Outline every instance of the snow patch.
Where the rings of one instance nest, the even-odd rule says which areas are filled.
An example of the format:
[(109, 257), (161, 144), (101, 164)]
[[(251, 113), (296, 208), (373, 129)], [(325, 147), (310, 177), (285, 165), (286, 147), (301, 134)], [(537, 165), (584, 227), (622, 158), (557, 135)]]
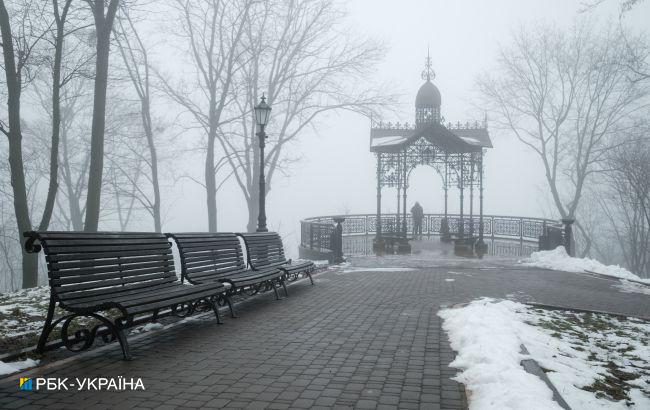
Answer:
[(162, 329), (164, 326), (160, 323), (147, 323), (146, 325), (139, 327), (138, 327), (131, 331), (131, 333), (135, 334), (149, 332), (149, 331)]
[(401, 272), (414, 271), (417, 270), (413, 268), (395, 267), (383, 267), (379, 268), (361, 267), (350, 267), (352, 268), (347, 268), (341, 271), (341, 273), (367, 272)]
[[(457, 358), (449, 365), (462, 370), (454, 379), (466, 385), (470, 409), (560, 409), (559, 405), (552, 399), (552, 393), (542, 380), (526, 372), (520, 365), (522, 359), (531, 358), (537, 361), (547, 372), (549, 378), (572, 409), (650, 409), (650, 392), (648, 388), (650, 353), (649, 341), (650, 325), (640, 319), (630, 318), (626, 321), (606, 315), (541, 310), (511, 301), (497, 301), (485, 298), (474, 301), (464, 307), (441, 310), (438, 315), (444, 319), (443, 327), (448, 333), (452, 347), (457, 353)], [(628, 382), (630, 399), (615, 401), (605, 397), (598, 397), (595, 392), (584, 390), (598, 383), (606, 383), (606, 375), (612, 375), (612, 367), (633, 376)], [(530, 355), (521, 354), (520, 344), (526, 345)]]
[(620, 283), (615, 284), (614, 287), (618, 288), (620, 291), (628, 293), (638, 293), (643, 294), (650, 295), (650, 286), (633, 282), (624, 279), (620, 279)]
[(22, 361), (5, 363), (5, 362), (0, 361), (0, 375), (6, 375), (14, 373), (22, 370), (28, 368), (34, 367), (38, 365), (40, 361), (27, 358)]
[(523, 331), (524, 325), (515, 312), (524, 306), (514, 302), (506, 301), (496, 303), (491, 299), (480, 299), (462, 308), (441, 310), (438, 315), (444, 319), (443, 329), (448, 333), (452, 348), (458, 353), (451, 366), (462, 370), (454, 379), (464, 384), (470, 393), (468, 398), (471, 409), (520, 409), (541, 410), (560, 409), (559, 405), (552, 399), (552, 393), (541, 379), (525, 371), (519, 362), (526, 357), (519, 353), (521, 341), (520, 335)]
[(520, 261), (523, 265), (561, 271), (582, 273), (583, 272), (597, 273), (618, 278), (644, 282), (650, 284), (650, 279), (643, 279), (623, 268), (617, 265), (605, 265), (598, 261), (588, 258), (577, 258), (569, 256), (562, 245), (553, 250), (533, 252), (529, 258)]

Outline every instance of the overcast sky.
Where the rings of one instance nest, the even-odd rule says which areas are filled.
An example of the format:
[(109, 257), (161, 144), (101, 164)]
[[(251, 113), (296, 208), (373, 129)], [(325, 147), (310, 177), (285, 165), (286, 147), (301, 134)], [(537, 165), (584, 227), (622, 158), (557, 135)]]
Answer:
[[(404, 0), (400, 1), (352, 0), (341, 4), (348, 9), (351, 32), (382, 39), (388, 44), (386, 60), (376, 68), (376, 76), (368, 80), (387, 83), (403, 96), (401, 112), (385, 120), (414, 122), (414, 97), (423, 81), (420, 76), (429, 45), (436, 77), (434, 82), (441, 91), (443, 116), (449, 121), (482, 120), (483, 114), (475, 93), (476, 76), (493, 66), (499, 44), (508, 44), (511, 30), (520, 25), (528, 25), (540, 20), (566, 26), (571, 24), (585, 2), (562, 0), (520, 0), (460, 1)], [(267, 213), (270, 229), (279, 230), (291, 241), (297, 240), (300, 219), (309, 216), (352, 213), (374, 213), (376, 200), (375, 158), (369, 151), (370, 124), (367, 118), (349, 113), (340, 113), (320, 120), (318, 134), (308, 131), (292, 150), (303, 157), (286, 178), (277, 175), (267, 201)], [(538, 160), (517, 141), (503, 132), (491, 128), (490, 133), (494, 148), (487, 153), (485, 214), (550, 216), (541, 166)], [(205, 230), (207, 224), (203, 188), (182, 179), (166, 199), (173, 202), (166, 217), (165, 230)], [(408, 207), (417, 199), (427, 212), (441, 212), (443, 208), (440, 178), (431, 168), (421, 167), (413, 172), (410, 183)], [(245, 201), (233, 183), (224, 187), (218, 196), (219, 212), (219, 230), (235, 232), (246, 228)], [(650, 2), (644, 2), (626, 17), (625, 21), (637, 29), (650, 30)], [(599, 22), (617, 22), (618, 1), (610, 0), (601, 5), (592, 13)], [(395, 211), (395, 190), (384, 189), (384, 211)], [(198, 178), (203, 174), (201, 160), (191, 166)]]

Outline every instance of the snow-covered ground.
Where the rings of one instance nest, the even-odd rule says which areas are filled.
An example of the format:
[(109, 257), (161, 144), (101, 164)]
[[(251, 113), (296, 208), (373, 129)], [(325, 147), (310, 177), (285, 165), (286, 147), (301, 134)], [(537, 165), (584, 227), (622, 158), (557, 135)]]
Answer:
[(405, 267), (385, 267), (377, 268), (355, 267), (348, 267), (341, 270), (340, 269), (340, 273), (344, 273), (367, 272), (403, 272), (414, 271), (417, 269)]
[(7, 363), (0, 361), (0, 376), (14, 373), (27, 368), (33, 367), (38, 365), (39, 361), (28, 358), (22, 361)]
[(553, 250), (535, 252), (528, 258), (520, 261), (523, 265), (562, 271), (573, 272), (584, 272), (595, 273), (628, 280), (639, 281), (650, 284), (650, 279), (643, 279), (623, 268), (617, 265), (605, 265), (593, 259), (585, 258), (578, 258), (569, 256), (562, 245)]
[(39, 332), (41, 328), (47, 312), (49, 300), (49, 287), (42, 286), (0, 295), (0, 340), (5, 340), (13, 338), (33, 336)]
[(620, 290), (620, 291), (628, 293), (639, 293), (643, 294), (650, 295), (650, 286), (645, 285), (623, 279), (621, 279), (619, 283), (614, 286)]
[[(520, 364), (523, 359), (532, 358), (538, 362), (554, 385), (572, 409), (650, 409), (650, 324), (636, 319), (623, 320), (606, 315), (543, 310), (510, 301), (498, 301), (491, 299), (479, 299), (463, 307), (442, 310), (439, 314), (444, 320), (443, 325), (458, 356), (450, 365), (461, 370), (455, 379), (465, 384), (471, 409), (560, 409), (559, 405), (552, 400), (552, 392), (541, 379), (526, 372)], [(521, 354), (520, 344), (526, 345), (530, 355)]]

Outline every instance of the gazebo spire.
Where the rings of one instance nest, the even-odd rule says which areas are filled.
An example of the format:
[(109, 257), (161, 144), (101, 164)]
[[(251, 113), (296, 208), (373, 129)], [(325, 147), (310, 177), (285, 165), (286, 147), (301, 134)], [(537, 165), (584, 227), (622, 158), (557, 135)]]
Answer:
[(425, 68), (422, 73), (422, 79), (428, 81), (426, 82), (431, 82), (432, 79), (435, 79), (435, 72), (432, 67), (432, 62), (430, 56), (430, 50), (428, 45), (427, 50), (427, 56), (425, 62)]

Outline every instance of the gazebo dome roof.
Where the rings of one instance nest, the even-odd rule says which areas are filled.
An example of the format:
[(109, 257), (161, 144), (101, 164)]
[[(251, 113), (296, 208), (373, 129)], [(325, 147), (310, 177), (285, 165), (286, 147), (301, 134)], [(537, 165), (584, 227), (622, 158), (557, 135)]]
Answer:
[(441, 105), (441, 95), (438, 89), (434, 84), (427, 80), (420, 88), (417, 94), (415, 104), (416, 108), (423, 107), (434, 107), (439, 108)]

